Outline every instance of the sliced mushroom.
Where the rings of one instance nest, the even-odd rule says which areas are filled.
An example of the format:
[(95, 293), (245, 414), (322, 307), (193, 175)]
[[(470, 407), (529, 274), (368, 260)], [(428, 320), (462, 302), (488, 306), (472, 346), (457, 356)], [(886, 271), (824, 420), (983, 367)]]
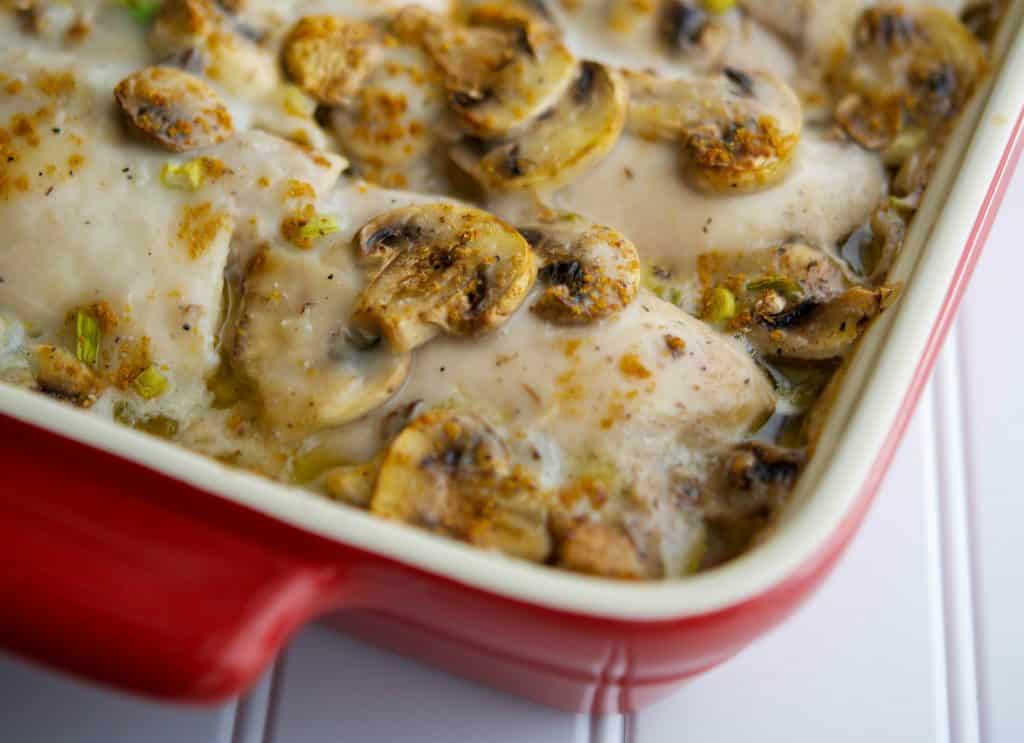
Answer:
[(152, 142), (174, 152), (182, 152), (223, 142), (234, 134), (232, 119), (222, 100), (210, 86), (195, 76), (173, 68), (156, 66), (146, 68), (122, 80), (114, 90), (115, 99), (122, 113), (135, 132)]
[(411, 357), (371, 342), (365, 343), (342, 323), (352, 296), (338, 286), (333, 270), (314, 255), (272, 250), (259, 253), (251, 263), (245, 279), (242, 309), (232, 362), (254, 385), (262, 400), (266, 418), (281, 430), (301, 432), (340, 425), (358, 418), (385, 402), (400, 388), (409, 372)]
[(581, 218), (570, 215), (556, 222), (525, 226), (520, 229), (540, 259), (539, 280), (547, 286), (530, 309), (549, 321), (561, 324), (578, 324), (591, 322), (619, 312), (634, 299), (639, 288), (641, 275), (639, 257), (634, 245), (620, 233), (608, 227), (590, 223)]
[(901, 249), (906, 234), (907, 222), (904, 212), (892, 203), (886, 203), (876, 208), (867, 224), (854, 231), (840, 246), (840, 254), (861, 275), (870, 283), (876, 285), (884, 281)]
[[(784, 280), (791, 282), (792, 289), (802, 297), (809, 297), (822, 301), (838, 295), (848, 287), (849, 283), (841, 266), (830, 256), (801, 242), (792, 242), (775, 248), (747, 251), (706, 253), (698, 258), (698, 275), (705, 290), (722, 285), (734, 293), (742, 307), (746, 295), (750, 303), (760, 298), (767, 289), (779, 291)], [(772, 279), (780, 280), (772, 285)]]
[(841, 357), (854, 345), (872, 320), (895, 301), (899, 293), (891, 287), (884, 286), (877, 289), (854, 287), (827, 302), (821, 303), (808, 299), (784, 306), (777, 312), (767, 310), (755, 312), (754, 321), (747, 336), (751, 343), (767, 356), (792, 359), (821, 360)]
[(489, 214), (478, 209), (444, 203), (434, 203), (395, 209), (376, 218), (362, 228), (356, 237), (361, 254), (373, 258), (379, 268), (357, 302), (352, 322), (369, 334), (381, 334), (398, 353), (411, 350), (443, 332), (453, 335), (478, 335), (499, 326), (519, 307), (537, 277), (536, 261), (526, 240), (513, 228)]
[(557, 188), (603, 157), (617, 141), (625, 123), (627, 104), (626, 84), (620, 74), (598, 63), (584, 62), (576, 79), (564, 97), (550, 110), (525, 129), (511, 137), (484, 141), (470, 137), (453, 147), (450, 154), (454, 162), (487, 189), (497, 191), (544, 187)]
[(377, 61), (347, 104), (334, 110), (331, 120), (332, 127), (346, 153), (354, 157), (363, 175), (374, 176), (384, 167), (405, 166), (429, 152), (443, 126), (445, 111), (445, 93), (429, 59), (419, 48), (394, 42), (383, 46), (376, 54)]
[(476, 6), (468, 12), (468, 26), (457, 25), (442, 17), (414, 6), (403, 9), (394, 19), (392, 30), (401, 39), (420, 44), (443, 71), (450, 104), (465, 129), (476, 136), (495, 137), (519, 129), (556, 103), (576, 77), (576, 60), (563, 43), (556, 29), (519, 5), (495, 2)]
[(907, 124), (930, 126), (939, 124), (958, 112), (967, 101), (985, 65), (983, 51), (979, 43), (955, 16), (939, 8), (886, 4), (865, 10), (855, 27), (853, 48), (835, 67), (830, 76), (838, 99), (835, 118), (851, 137), (870, 150), (886, 147)]
[(806, 455), (801, 450), (787, 449), (758, 442), (745, 442), (722, 454), (711, 475), (699, 488), (697, 504), (707, 523), (709, 535), (708, 550), (701, 565), (706, 568), (725, 562), (749, 548), (752, 542), (772, 524), (786, 502), (806, 460)]
[(629, 128), (642, 137), (678, 141), (682, 145), (687, 173), (700, 188), (715, 192), (741, 192), (759, 189), (778, 181), (786, 172), (801, 134), (803, 117), (801, 104), (795, 93), (784, 82), (767, 72), (749, 72), (727, 67), (722, 73), (691, 79), (666, 79), (647, 73), (627, 72), (630, 94)]
[(897, 291), (888, 286), (872, 289), (851, 285), (840, 265), (830, 256), (803, 244), (792, 244), (783, 247), (737, 254), (712, 253), (700, 256), (698, 270), (709, 308), (724, 291), (732, 304), (729, 312), (712, 318), (717, 321), (729, 320), (732, 328), (746, 332), (748, 341), (761, 353), (770, 358), (822, 360), (840, 357), (855, 343), (871, 320), (894, 301)]
[(1008, 0), (976, 0), (970, 3), (960, 12), (960, 17), (965, 26), (981, 41), (990, 42), (994, 39), (1002, 19), (1008, 9), (1009, 4)]
[(496, 431), (483, 420), (469, 413), (438, 409), (423, 414), (406, 427), (390, 446), (383, 461), (374, 490), (370, 509), (377, 515), (438, 531), (530, 560), (544, 561), (551, 549), (546, 523), (546, 514), (534, 483), (512, 467), (506, 446)]
[(670, 53), (699, 57), (706, 65), (718, 58), (728, 40), (728, 32), (719, 24), (714, 21), (709, 13), (700, 3), (686, 0), (665, 0), (661, 5), (658, 28), (663, 44)]
[(190, 54), (192, 61), (201, 60), (200, 69), (208, 76), (236, 94), (254, 96), (269, 92), (281, 81), (275, 57), (244, 33), (242, 27), (213, 0), (164, 0), (149, 32), (149, 44), (162, 59), (176, 60)]
[(91, 403), (100, 387), (100, 380), (89, 366), (78, 359), (75, 355), (64, 349), (54, 346), (44, 345), (35, 348), (35, 358), (37, 366), (36, 379), (39, 388), (46, 393), (86, 406)]
[(366, 23), (328, 15), (306, 16), (294, 26), (285, 40), (282, 55), (284, 66), (292, 80), (322, 104), (339, 105), (347, 101), (358, 89), (375, 63), (381, 40), (377, 29)]
[(719, 522), (740, 520), (758, 516), (766, 516), (775, 512), (790, 493), (806, 457), (800, 452), (757, 442), (748, 442), (733, 448), (724, 458), (719, 469), (702, 495), (700, 505), (706, 518)]
[(571, 527), (558, 545), (557, 558), (559, 566), (581, 573), (620, 579), (639, 579), (657, 577), (642, 558), (636, 545), (625, 531), (603, 523), (585, 522)]

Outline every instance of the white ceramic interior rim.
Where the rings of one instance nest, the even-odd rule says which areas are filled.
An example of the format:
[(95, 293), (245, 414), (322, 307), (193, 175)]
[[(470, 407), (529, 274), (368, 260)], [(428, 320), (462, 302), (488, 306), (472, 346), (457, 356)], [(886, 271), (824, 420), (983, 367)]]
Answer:
[(935, 178), (905, 251), (893, 273), (909, 277), (906, 291), (898, 305), (871, 328), (848, 371), (835, 411), (794, 497), (793, 505), (772, 538), (725, 566), (683, 580), (630, 584), (587, 577), (505, 558), (341, 506), (313, 494), (223, 466), (213, 460), (30, 392), (0, 384), (0, 412), (125, 458), (308, 531), (442, 575), (477, 588), (546, 607), (597, 616), (633, 620), (676, 619), (728, 607), (758, 595), (797, 571), (836, 531), (852, 509), (901, 406), (1018, 115), (1024, 108), (1024, 0), (1013, 3), (1003, 34), (1003, 47), (1009, 49), (983, 110), (983, 95), (966, 115)]

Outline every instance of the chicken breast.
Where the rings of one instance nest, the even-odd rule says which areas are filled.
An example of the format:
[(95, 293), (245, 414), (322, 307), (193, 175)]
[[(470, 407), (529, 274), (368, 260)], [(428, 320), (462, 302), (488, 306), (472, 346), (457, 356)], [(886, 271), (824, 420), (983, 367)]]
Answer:
[(625, 135), (609, 156), (585, 176), (554, 195), (554, 207), (601, 219), (632, 238), (643, 260), (691, 274), (696, 256), (715, 249), (749, 250), (774, 245), (798, 236), (816, 246), (828, 248), (867, 220), (885, 191), (885, 172), (878, 157), (853, 145), (836, 143), (809, 129), (798, 146), (791, 170), (782, 182), (761, 192), (727, 198), (699, 193), (687, 185), (682, 176), (679, 159), (671, 146)]
[[(204, 378), (218, 364), (217, 343), (224, 275), (233, 243), (236, 260), (245, 260), (252, 247), (277, 236), (286, 215), (310, 205), (336, 182), (342, 161), (334, 156), (313, 154), (262, 132), (246, 132), (221, 145), (179, 156), (131, 140), (114, 113), (111, 92), (122, 71), (119, 65), (95, 65), (82, 72), (52, 53), (43, 65), (37, 52), (7, 54), (3, 64), (9, 88), (20, 92), (0, 99), (0, 122), (12, 135), (0, 168), (0, 214), (7, 236), (0, 250), (0, 308), (21, 319), (40, 342), (56, 342), (68, 336), (68, 319), (81, 309), (102, 306), (105, 319), (103, 366), (112, 372), (132, 360), (124, 375), (153, 363), (167, 372), (173, 392), (149, 404), (180, 417), (206, 398)], [(182, 173), (190, 163), (192, 181)]]

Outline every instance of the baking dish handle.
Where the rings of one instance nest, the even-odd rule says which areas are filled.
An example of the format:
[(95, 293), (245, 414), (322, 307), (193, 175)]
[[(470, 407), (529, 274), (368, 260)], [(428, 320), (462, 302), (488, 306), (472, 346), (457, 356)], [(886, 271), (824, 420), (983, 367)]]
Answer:
[(344, 577), (338, 544), (318, 551), (315, 538), (215, 496), (194, 489), (145, 468), (0, 415), (0, 646), (56, 668), (139, 693), (182, 701), (213, 702), (237, 693), (255, 681), (296, 627), (340, 600)]

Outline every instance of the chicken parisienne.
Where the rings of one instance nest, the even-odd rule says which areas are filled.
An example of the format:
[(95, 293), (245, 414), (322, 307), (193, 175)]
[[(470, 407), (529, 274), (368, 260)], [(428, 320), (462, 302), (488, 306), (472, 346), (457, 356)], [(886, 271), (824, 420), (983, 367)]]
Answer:
[(1003, 3), (722, 0), (488, 0), (405, 2), (398, 0), (0, 0), (0, 378), (343, 504), (521, 559), (620, 580), (681, 577), (723, 563), (768, 535), (813, 447), (841, 368), (867, 326), (900, 295), (886, 279), (945, 139), (985, 71), (987, 50)]

